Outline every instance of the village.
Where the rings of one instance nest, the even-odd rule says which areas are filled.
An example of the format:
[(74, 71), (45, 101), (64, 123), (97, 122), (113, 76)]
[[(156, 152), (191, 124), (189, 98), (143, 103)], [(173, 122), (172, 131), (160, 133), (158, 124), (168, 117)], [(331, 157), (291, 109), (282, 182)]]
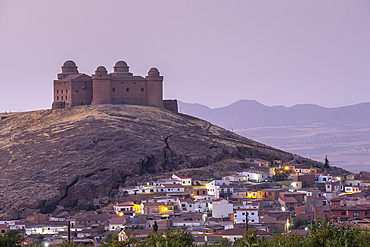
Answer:
[(205, 180), (196, 180), (176, 173), (166, 179), (154, 181), (143, 181), (143, 184), (131, 187), (120, 187), (117, 202), (111, 207), (101, 207), (101, 200), (94, 200), (91, 204), (93, 210), (82, 210), (72, 216), (61, 217), (55, 214), (34, 214), (26, 219), (1, 221), (0, 226), (1, 234), (14, 230), (19, 230), (28, 245), (37, 242), (47, 246), (55, 246), (61, 243), (66, 243), (69, 237), (74, 243), (89, 246), (99, 246), (109, 234), (117, 233), (120, 241), (126, 240), (128, 231), (133, 232), (136, 238), (146, 238), (156, 225), (159, 230), (177, 228), (183, 228), (190, 232), (196, 244), (211, 244), (225, 238), (233, 242), (244, 234), (247, 228), (258, 229), (258, 235), (268, 237), (273, 233), (295, 231), (301, 237), (309, 234), (309, 220), (319, 220), (325, 218), (334, 223), (349, 222), (361, 227), (370, 227), (370, 172), (337, 176), (327, 173), (323, 169), (301, 164), (284, 164), (276, 160), (273, 165), (262, 159), (249, 159), (251, 167), (244, 170), (230, 171), (231, 175)]

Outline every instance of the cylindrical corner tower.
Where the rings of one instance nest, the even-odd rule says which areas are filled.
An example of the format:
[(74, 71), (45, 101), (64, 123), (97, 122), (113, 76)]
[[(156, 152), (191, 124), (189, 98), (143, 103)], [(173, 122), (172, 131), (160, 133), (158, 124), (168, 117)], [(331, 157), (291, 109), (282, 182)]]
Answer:
[(67, 60), (63, 65), (61, 68), (62, 68), (62, 73), (59, 73), (57, 76), (58, 80), (63, 79), (70, 75), (77, 74), (79, 73), (77, 68), (78, 68), (75, 63), (71, 60)]
[(150, 106), (154, 106), (163, 108), (163, 76), (160, 76), (159, 70), (155, 68), (151, 68), (148, 73), (148, 76), (146, 76), (147, 94), (147, 104)]
[(93, 87), (93, 99), (91, 104), (93, 105), (104, 104), (112, 104), (111, 89), (112, 91), (111, 84), (111, 76), (107, 74), (107, 69), (103, 66), (99, 66), (96, 70), (95, 72), (96, 73), (92, 75)]

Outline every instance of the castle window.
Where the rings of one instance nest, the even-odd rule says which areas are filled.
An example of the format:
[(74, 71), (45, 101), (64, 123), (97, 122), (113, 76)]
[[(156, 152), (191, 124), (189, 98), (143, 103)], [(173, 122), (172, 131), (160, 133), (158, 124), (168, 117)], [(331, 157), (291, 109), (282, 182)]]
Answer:
[(141, 92), (145, 91), (144, 90), (144, 88), (141, 88)]
[(126, 92), (129, 92), (129, 88), (126, 88)]
[(57, 95), (59, 92), (59, 90), (57, 90)]
[(68, 89), (66, 89), (66, 93), (68, 93)]
[(66, 101), (67, 100), (67, 96), (65, 96)]
[(112, 88), (112, 91), (115, 92), (116, 91), (115, 88)]
[(63, 96), (61, 96), (61, 100), (63, 100)]
[(59, 100), (59, 96), (57, 96), (57, 100)]
[(87, 84), (86, 80), (85, 83), (86, 84)]
[(61, 93), (63, 93), (63, 90), (61, 90)]

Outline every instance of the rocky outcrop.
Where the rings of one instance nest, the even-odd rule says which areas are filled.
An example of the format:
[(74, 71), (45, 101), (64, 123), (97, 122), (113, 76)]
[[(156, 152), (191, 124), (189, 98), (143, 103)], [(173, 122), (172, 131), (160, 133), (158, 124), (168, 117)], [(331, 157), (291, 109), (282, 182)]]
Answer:
[(39, 201), (46, 200), (56, 205), (67, 207), (74, 207), (85, 203), (95, 198), (109, 196), (112, 190), (119, 184), (134, 184), (141, 175), (155, 174), (189, 168), (204, 167), (230, 158), (242, 160), (246, 157), (257, 157), (287, 161), (296, 159), (300, 162), (314, 162), (253, 141), (194, 117), (173, 113), (159, 108), (123, 105), (97, 105), (19, 113), (1, 114), (0, 127), (0, 207), (3, 218), (23, 216), (38, 207)]

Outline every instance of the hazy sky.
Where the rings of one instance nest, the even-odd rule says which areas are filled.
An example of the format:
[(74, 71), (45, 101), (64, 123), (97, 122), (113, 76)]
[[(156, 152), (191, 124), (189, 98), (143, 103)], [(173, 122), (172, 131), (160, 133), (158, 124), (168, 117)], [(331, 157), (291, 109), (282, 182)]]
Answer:
[(225, 106), (240, 99), (254, 99), (266, 105), (282, 105), (289, 106), (300, 103), (311, 103), (334, 107), (370, 101), (370, 0), (298, 0), (270, 1), (256, 0), (225, 1), (209, 0), (179, 1), (175, 0), (129, 1), (78, 1), (0, 0), (0, 112), (50, 108), (52, 103), (52, 83), (65, 60), (70, 59), (75, 60), (80, 72), (92, 74), (99, 65), (104, 65), (111, 72), (116, 61), (125, 60), (134, 74), (146, 75), (150, 67), (156, 66), (164, 77), (164, 98), (176, 98), (185, 102), (200, 103), (213, 107)]

